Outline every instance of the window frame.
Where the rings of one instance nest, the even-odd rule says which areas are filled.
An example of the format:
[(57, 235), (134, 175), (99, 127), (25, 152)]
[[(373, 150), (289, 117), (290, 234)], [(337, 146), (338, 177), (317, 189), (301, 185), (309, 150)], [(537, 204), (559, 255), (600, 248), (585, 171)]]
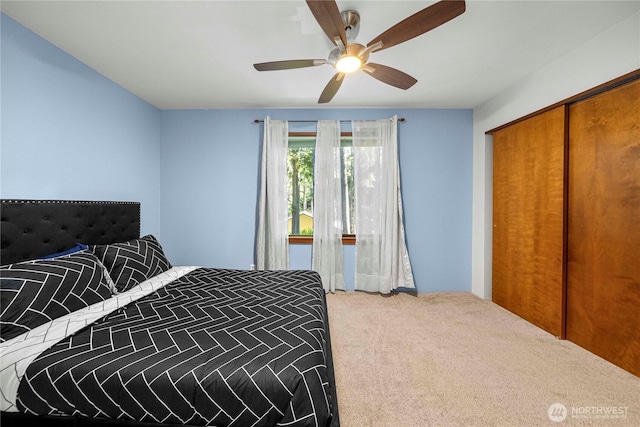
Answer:
[[(289, 244), (313, 244), (313, 236), (305, 235), (288, 235)], [(288, 138), (294, 137), (310, 137), (317, 138), (317, 132), (289, 132)], [(354, 245), (356, 242), (356, 234), (342, 234), (342, 243), (348, 245)], [(348, 137), (352, 138), (353, 136), (352, 132), (341, 132), (339, 137)]]

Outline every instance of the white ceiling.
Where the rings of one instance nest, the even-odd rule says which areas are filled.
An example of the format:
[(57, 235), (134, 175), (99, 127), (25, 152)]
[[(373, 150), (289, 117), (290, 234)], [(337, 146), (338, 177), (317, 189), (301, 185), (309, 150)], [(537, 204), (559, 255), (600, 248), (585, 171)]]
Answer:
[[(252, 63), (280, 60), (326, 58), (333, 46), (319, 26), (303, 0), (272, 1), (20, 1), (3, 0), (0, 4), (2, 12), (159, 109), (270, 108), (318, 107), (317, 99), (335, 71), (330, 65), (293, 70), (257, 72)], [(582, 1), (498, 1), (468, 0), (466, 13), (419, 37), (372, 55), (370, 60), (402, 70), (416, 78), (418, 83), (406, 91), (385, 85), (362, 72), (349, 75), (333, 100), (324, 107), (474, 108), (528, 75), (640, 10), (640, 1)], [(430, 5), (435, 1), (365, 1), (337, 0), (339, 10), (356, 9), (362, 17), (358, 42), (364, 44), (397, 22)]]

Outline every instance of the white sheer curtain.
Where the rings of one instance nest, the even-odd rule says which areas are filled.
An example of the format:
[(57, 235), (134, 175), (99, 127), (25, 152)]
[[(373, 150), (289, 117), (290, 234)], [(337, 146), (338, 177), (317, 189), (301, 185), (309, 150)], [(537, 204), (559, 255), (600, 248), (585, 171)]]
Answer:
[(314, 227), (312, 257), (312, 269), (318, 272), (321, 276), (325, 291), (334, 293), (336, 289), (344, 289), (342, 231), (342, 203), (341, 186), (340, 125), (339, 121), (318, 121), (315, 152), (314, 181)]
[(264, 121), (264, 131), (261, 172), (261, 186), (258, 209), (258, 224), (256, 240), (256, 267), (260, 270), (279, 270), (288, 269), (289, 263), (287, 209), (287, 165), (288, 143), (288, 121), (271, 120), (267, 116)]
[(400, 189), (397, 136), (397, 116), (393, 118), (373, 121), (352, 121), (354, 154), (355, 228), (357, 237), (356, 246), (355, 289), (386, 294), (399, 287), (415, 288), (412, 271), (405, 240)]

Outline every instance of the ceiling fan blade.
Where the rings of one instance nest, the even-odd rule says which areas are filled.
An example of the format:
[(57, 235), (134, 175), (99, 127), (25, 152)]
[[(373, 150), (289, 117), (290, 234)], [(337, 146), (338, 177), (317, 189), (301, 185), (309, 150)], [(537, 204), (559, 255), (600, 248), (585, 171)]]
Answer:
[(435, 28), (462, 14), (466, 9), (465, 0), (443, 0), (428, 7), (418, 12), (395, 25), (371, 41), (367, 46), (370, 46), (380, 41), (382, 42), (382, 46), (379, 50), (385, 49), (409, 40)]
[(334, 45), (337, 45), (335, 38), (339, 37), (345, 47), (347, 44), (347, 39), (344, 26), (340, 12), (336, 3), (332, 0), (307, 0), (306, 2), (318, 23)]
[(415, 84), (417, 80), (411, 76), (397, 69), (379, 64), (373, 63), (367, 63), (365, 67), (363, 67), (363, 71), (382, 82), (398, 88), (406, 90)]
[(259, 71), (265, 71), (282, 70), (300, 68), (310, 67), (322, 65), (326, 63), (326, 59), (302, 59), (298, 60), (292, 60), (276, 61), (260, 63), (254, 64), (255, 69)]
[(336, 73), (329, 82), (326, 86), (321, 95), (317, 103), (326, 103), (330, 101), (334, 97), (341, 85), (344, 79), (345, 73)]

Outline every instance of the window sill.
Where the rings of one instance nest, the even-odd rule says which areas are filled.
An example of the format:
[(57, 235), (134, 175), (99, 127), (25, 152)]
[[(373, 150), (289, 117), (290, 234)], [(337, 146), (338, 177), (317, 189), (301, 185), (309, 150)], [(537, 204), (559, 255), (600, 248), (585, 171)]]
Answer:
[[(289, 244), (313, 244), (313, 237), (304, 235), (289, 235)], [(356, 242), (356, 235), (343, 235), (342, 240), (343, 244), (348, 245), (354, 245)]]

